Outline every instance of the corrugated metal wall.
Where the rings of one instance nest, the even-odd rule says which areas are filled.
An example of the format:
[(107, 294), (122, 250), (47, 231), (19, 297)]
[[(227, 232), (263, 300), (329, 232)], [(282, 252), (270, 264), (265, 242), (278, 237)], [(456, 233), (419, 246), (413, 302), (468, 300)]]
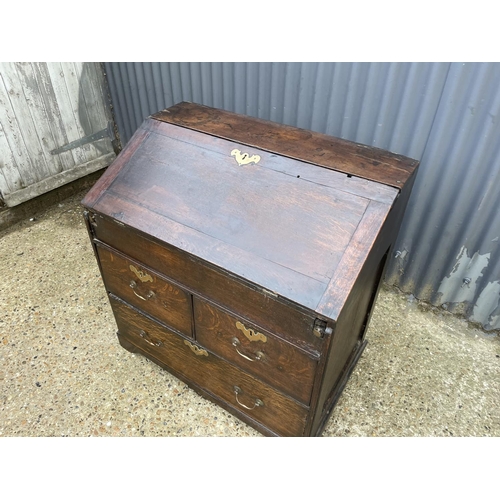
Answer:
[(421, 160), (420, 170), (398, 240), (386, 274), (386, 280), (418, 298), (459, 313), (491, 330), (500, 328), (500, 212), (498, 208), (500, 170), (500, 64), (493, 63), (146, 63), (105, 63), (117, 121), (123, 144), (127, 141), (146, 116), (181, 101), (190, 101), (317, 131), (386, 149)]

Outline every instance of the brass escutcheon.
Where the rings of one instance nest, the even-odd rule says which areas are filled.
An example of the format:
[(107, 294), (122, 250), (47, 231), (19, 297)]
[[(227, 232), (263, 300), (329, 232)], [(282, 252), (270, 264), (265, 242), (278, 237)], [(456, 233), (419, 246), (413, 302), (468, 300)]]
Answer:
[(248, 340), (253, 341), (258, 341), (267, 342), (267, 337), (263, 334), (259, 332), (254, 331), (253, 329), (247, 328), (239, 321), (236, 322), (236, 327), (243, 332), (243, 333), (247, 338)]
[(147, 273), (143, 272), (142, 270), (138, 270), (134, 265), (130, 265), (129, 267), (131, 271), (135, 273), (138, 278), (143, 282), (147, 282), (148, 281), (153, 282), (153, 280), (152, 276)]
[(247, 153), (243, 153), (238, 149), (233, 149), (231, 152), (231, 156), (234, 156), (239, 166), (245, 165), (250, 163), (254, 163), (257, 164), (260, 160), (260, 156), (256, 154), (251, 156)]
[(208, 356), (208, 352), (205, 350), (190, 342), (186, 340), (184, 340), (184, 342), (195, 354), (199, 356), (203, 355), (204, 356)]

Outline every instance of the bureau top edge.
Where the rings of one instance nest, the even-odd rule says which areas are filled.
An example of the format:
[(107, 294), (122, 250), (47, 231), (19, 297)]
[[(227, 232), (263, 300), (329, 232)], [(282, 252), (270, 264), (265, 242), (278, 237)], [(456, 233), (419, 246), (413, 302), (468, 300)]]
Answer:
[(189, 102), (182, 102), (151, 115), (150, 119), (168, 123), (261, 149), (273, 153), (386, 185), (402, 190), (405, 184), (418, 167), (419, 161), (378, 148), (303, 129)]

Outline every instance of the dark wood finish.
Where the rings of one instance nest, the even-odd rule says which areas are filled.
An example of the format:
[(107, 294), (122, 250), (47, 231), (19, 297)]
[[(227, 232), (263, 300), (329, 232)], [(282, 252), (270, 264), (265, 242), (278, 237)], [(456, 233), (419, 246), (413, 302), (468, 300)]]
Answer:
[(317, 433), (321, 422), (324, 422), (324, 412), (329, 413), (339, 394), (339, 385), (347, 371), (352, 371), (357, 360), (356, 353), (360, 347), (367, 327), (369, 323), (369, 318), (380, 284), (380, 280), (385, 263), (384, 254), (380, 255), (373, 253), (370, 259), (363, 267), (352, 287), (350, 296), (339, 316), (336, 325), (329, 352), (326, 358), (326, 363), (317, 404), (318, 408), (313, 424), (312, 431), (313, 435)]
[(319, 436), (366, 344), (365, 336), (385, 265), (398, 232), (419, 162), (391, 153), (319, 134), (183, 102), (146, 120), (110, 168), (83, 200), (90, 236), (119, 329), (120, 344), (133, 352), (141, 353), (189, 384), (192, 388), (268, 436)]
[[(240, 168), (230, 153), (238, 144), (211, 137), (208, 145), (206, 135), (165, 125), (169, 130), (169, 136), (150, 133), (123, 170), (93, 207), (96, 211), (115, 214), (120, 221), (247, 279), (274, 293), (311, 308), (318, 303), (369, 203), (366, 198), (266, 167), (251, 165)], [(293, 248), (294, 252), (282, 252), (286, 247)], [(191, 168), (184, 168), (187, 157)], [(268, 159), (262, 156), (261, 161), (265, 166)]]
[(314, 132), (234, 113), (187, 102), (183, 102), (153, 115), (155, 119), (225, 138), (246, 145), (253, 146), (285, 156), (304, 161), (399, 188), (401, 188), (418, 165), (418, 161), (380, 149)]
[(100, 178), (93, 188), (87, 193), (82, 202), (83, 205), (88, 207), (93, 206), (96, 200), (109, 186), (134, 154), (137, 148), (141, 146), (142, 142), (149, 134), (148, 129), (140, 128), (134, 135), (114, 161)]
[(317, 312), (327, 317), (337, 318), (349, 297), (360, 270), (363, 264), (373, 250), (373, 247), (367, 243), (375, 240), (383, 225), (389, 209), (386, 205), (375, 202), (371, 202), (368, 207), (361, 222), (351, 240), (348, 248), (343, 255), (342, 259), (335, 272), (323, 296), (316, 309)]
[[(196, 338), (198, 342), (220, 356), (307, 405), (310, 403), (311, 393), (317, 362), (317, 357), (313, 358), (309, 355), (261, 328), (233, 315), (227, 313), (215, 306), (195, 298), (194, 305), (196, 332)], [(250, 340), (244, 333), (245, 329), (262, 334), (254, 340)]]
[(318, 418), (318, 422), (313, 423), (313, 430), (312, 435), (309, 428), (307, 433), (314, 436), (320, 436), (332, 410), (340, 397), (345, 386), (367, 344), (367, 341), (357, 343), (343, 369), (341, 375), (338, 379), (327, 401), (324, 403), (323, 410), (316, 412), (316, 418)]
[[(358, 261), (347, 262), (344, 268), (351, 271), (342, 274), (337, 305), (332, 305), (331, 313), (336, 314), (337, 321), (331, 347), (328, 354), (318, 399), (315, 403), (318, 407), (312, 426), (311, 435), (320, 434), (328, 416), (339, 397), (366, 344), (365, 337), (388, 257), (391, 253), (409, 197), (416, 173), (414, 172), (403, 189), (381, 227), (374, 227), (370, 223), (366, 227), (373, 234), (359, 234), (360, 238), (354, 237), (347, 254)], [(357, 240), (371, 237), (375, 240), (368, 254), (360, 256)]]
[(223, 408), (233, 415), (257, 430), (265, 436), (277, 437), (279, 435), (271, 429), (263, 425), (258, 421), (252, 418), (248, 415), (240, 412), (233, 407), (211, 393), (207, 391), (202, 387), (195, 384), (190, 380), (174, 370), (160, 359), (155, 357), (131, 343), (118, 332), (117, 333), (118, 341), (123, 348), (133, 353), (138, 353), (150, 360), (171, 373), (184, 382), (192, 389), (205, 399), (209, 400)]
[(138, 261), (129, 258), (101, 244), (96, 245), (99, 260), (101, 263), (103, 279), (106, 287), (109, 292), (120, 296), (130, 304), (152, 316), (176, 330), (188, 336), (192, 336), (192, 320), (191, 297), (189, 293), (159, 275)]
[(221, 269), (217, 269), (197, 258), (172, 246), (158, 242), (118, 222), (97, 214), (94, 219), (93, 233), (97, 241), (103, 242), (136, 260), (141, 261), (150, 268), (169, 278), (184, 288), (203, 297), (209, 298), (235, 312), (249, 321), (260, 324), (263, 328), (269, 330), (301, 347), (317, 352), (322, 349), (323, 340), (312, 335), (315, 315), (300, 306), (292, 307), (282, 299), (274, 296), (248, 282), (244, 282)]
[[(307, 407), (303, 406), (236, 368), (205, 349), (206, 354), (196, 354), (186, 342), (190, 342), (171, 330), (141, 314), (111, 294), (110, 300), (117, 323), (119, 334), (142, 351), (149, 353), (153, 358), (160, 359), (178, 374), (182, 374), (185, 379), (222, 399), (236, 410), (258, 420), (282, 436), (302, 435), (308, 413)], [(240, 388), (241, 392), (238, 397), (240, 404), (236, 398), (235, 386)], [(263, 402), (262, 406), (255, 406), (257, 398)], [(199, 349), (205, 348), (191, 341)]]

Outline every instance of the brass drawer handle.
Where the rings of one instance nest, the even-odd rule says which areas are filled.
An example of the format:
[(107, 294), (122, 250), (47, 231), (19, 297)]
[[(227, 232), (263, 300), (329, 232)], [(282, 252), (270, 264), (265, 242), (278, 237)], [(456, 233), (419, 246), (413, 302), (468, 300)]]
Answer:
[(208, 357), (208, 352), (205, 350), (190, 342), (186, 340), (184, 340), (184, 342), (196, 355), (201, 356), (203, 355)]
[(255, 399), (254, 406), (252, 407), (247, 406), (239, 401), (238, 396), (240, 394), (242, 394), (242, 390), (237, 386), (234, 386), (234, 391), (237, 403), (241, 406), (249, 410), (253, 410), (257, 407), (264, 406), (264, 405), (263, 401), (257, 398)]
[(140, 331), (140, 336), (149, 344), (156, 347), (159, 347), (163, 345), (161, 341), (157, 341), (151, 340), (150, 341), (149, 336), (145, 331), (141, 330)]
[(253, 358), (249, 356), (244, 354), (238, 350), (238, 346), (240, 346), (240, 341), (236, 337), (232, 339), (232, 344), (235, 348), (236, 352), (242, 357), (252, 362), (261, 360), (264, 358), (264, 354), (260, 351), (258, 351), (255, 353)]
[(149, 291), (146, 297), (144, 297), (136, 292), (135, 289), (137, 287), (137, 283), (133, 280), (132, 279), (129, 286), (132, 288), (133, 293), (139, 298), (146, 301), (147, 300), (155, 297), (155, 293), (153, 291)]

